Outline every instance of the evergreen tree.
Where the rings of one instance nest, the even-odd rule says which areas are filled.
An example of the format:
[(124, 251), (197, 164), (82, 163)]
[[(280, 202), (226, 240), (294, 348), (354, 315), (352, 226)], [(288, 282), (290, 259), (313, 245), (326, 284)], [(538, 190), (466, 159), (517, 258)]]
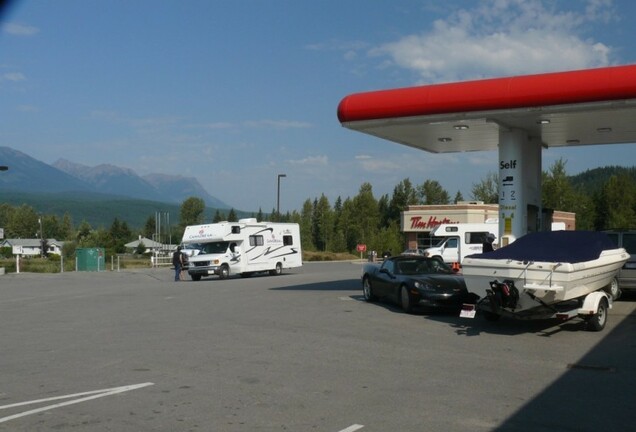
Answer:
[(443, 189), (441, 185), (438, 181), (434, 180), (426, 180), (422, 185), (418, 186), (417, 190), (421, 204), (430, 205), (449, 204), (450, 200), (450, 197), (447, 191)]
[(357, 242), (369, 246), (373, 243), (377, 235), (380, 222), (380, 216), (377, 202), (373, 195), (372, 187), (370, 183), (363, 183), (358, 194), (353, 200), (353, 206), (356, 222), (352, 225), (357, 231)]
[(565, 168), (566, 162), (561, 157), (550, 167), (548, 172), (542, 173), (542, 203), (544, 208), (555, 209), (565, 211), (571, 211), (575, 206), (577, 198), (573, 188), (569, 180)]
[(406, 178), (396, 185), (393, 191), (393, 194), (390, 200), (387, 221), (387, 223), (391, 221), (400, 223), (401, 212), (405, 211), (409, 206), (418, 204), (418, 193), (416, 188), (412, 184), (409, 178)]
[(318, 250), (327, 251), (329, 242), (333, 234), (333, 214), (328, 200), (323, 193), (320, 198), (314, 201), (313, 210), (313, 227), (312, 231), (313, 235), (313, 242), (316, 246)]
[(497, 174), (493, 172), (489, 172), (479, 183), (473, 185), (471, 192), (472, 194), (472, 200), (481, 201), (487, 204), (497, 204), (499, 201), (499, 180)]
[(606, 182), (602, 190), (600, 207), (605, 210), (600, 213), (603, 217), (599, 229), (629, 229), (636, 226), (636, 186), (630, 180), (628, 176), (624, 175), (613, 176)]
[(76, 237), (78, 243), (81, 243), (83, 240), (88, 238), (91, 234), (92, 230), (91, 226), (86, 220), (82, 221), (79, 227), (78, 226), (78, 231)]
[(311, 251), (315, 251), (315, 246), (313, 240), (312, 230), (313, 206), (310, 200), (308, 199), (304, 202), (300, 217), (300, 233), (302, 245), (304, 250)]
[(151, 216), (149, 216), (146, 221), (143, 229), (142, 234), (145, 238), (152, 239), (154, 236), (156, 232), (156, 221), (155, 217)]
[(186, 226), (193, 225), (198, 225), (204, 223), (204, 215), (205, 205), (204, 201), (200, 198), (194, 197), (189, 197), (181, 203), (180, 212), (180, 225), (184, 230)]
[(228, 219), (226, 219), (230, 222), (237, 222), (238, 220), (237, 216), (233, 208), (231, 208), (228, 214)]
[(464, 201), (464, 200), (463, 196), (459, 190), (458, 190), (455, 197), (453, 201), (454, 204), (457, 204), (459, 202)]
[(212, 220), (212, 223), (218, 223), (224, 220), (225, 217), (223, 213), (218, 210), (220, 209), (216, 209), (215, 213)]
[(72, 219), (69, 213), (65, 213), (62, 219), (60, 230), (60, 236), (59, 240), (68, 241), (73, 240), (73, 226)]

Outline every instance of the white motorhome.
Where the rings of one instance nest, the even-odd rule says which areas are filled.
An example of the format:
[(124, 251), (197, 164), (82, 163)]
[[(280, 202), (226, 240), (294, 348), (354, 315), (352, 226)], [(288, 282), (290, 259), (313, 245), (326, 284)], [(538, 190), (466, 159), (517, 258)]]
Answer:
[(205, 276), (218, 275), (222, 280), (233, 274), (239, 274), (244, 277), (249, 276), (256, 272), (268, 272), (272, 275), (280, 275), (284, 269), (302, 266), (302, 257), (299, 225), (294, 223), (257, 222), (254, 218), (242, 219), (237, 222), (221, 222), (213, 224), (188, 226), (185, 230), (182, 241), (184, 247), (198, 250), (197, 254), (189, 258), (188, 272), (193, 281), (197, 281)]
[(424, 254), (431, 257), (439, 257), (446, 263), (461, 263), (464, 258), (469, 255), (482, 253), (483, 249), (483, 244), (486, 240), (486, 237), (490, 234), (495, 235), (495, 244), (498, 233), (498, 222), (487, 223), (473, 223), (441, 224), (431, 231), (431, 237), (440, 239), (437, 245), (433, 247), (425, 249)]

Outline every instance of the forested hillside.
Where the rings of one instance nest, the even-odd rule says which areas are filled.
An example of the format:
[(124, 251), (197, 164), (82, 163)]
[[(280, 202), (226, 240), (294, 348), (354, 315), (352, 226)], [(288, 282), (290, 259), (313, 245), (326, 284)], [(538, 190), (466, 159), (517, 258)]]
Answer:
[[(113, 243), (108, 237), (120, 236), (117, 246), (113, 245), (113, 251), (120, 250), (122, 244), (141, 235), (151, 237), (156, 230), (155, 217), (158, 212), (170, 214), (170, 238), (181, 238), (183, 226), (187, 224), (231, 220), (246, 217), (295, 222), (300, 224), (303, 248), (308, 251), (355, 252), (357, 243), (365, 243), (370, 250), (402, 250), (404, 243), (400, 228), (400, 214), (408, 205), (425, 204), (449, 204), (467, 199), (496, 203), (498, 195), (498, 182), (495, 174), (490, 173), (472, 187), (471, 195), (465, 198), (457, 191), (452, 196), (435, 180), (428, 179), (416, 185), (407, 177), (395, 186), (392, 193), (374, 197), (371, 183), (363, 183), (356, 196), (336, 199), (332, 204), (325, 195), (305, 200), (302, 208), (284, 215), (240, 212), (206, 208), (202, 199), (190, 198), (180, 206), (136, 200), (96, 200), (86, 196), (5, 196), (0, 207), (0, 227), (5, 227), (5, 237), (31, 237), (38, 232), (38, 216), (43, 216), (46, 236), (61, 240), (81, 241), (84, 245), (91, 242)], [(577, 229), (599, 230), (614, 228), (636, 228), (636, 167), (612, 167), (599, 168), (572, 176), (567, 175), (564, 161), (560, 160), (543, 173), (543, 207), (576, 213)]]

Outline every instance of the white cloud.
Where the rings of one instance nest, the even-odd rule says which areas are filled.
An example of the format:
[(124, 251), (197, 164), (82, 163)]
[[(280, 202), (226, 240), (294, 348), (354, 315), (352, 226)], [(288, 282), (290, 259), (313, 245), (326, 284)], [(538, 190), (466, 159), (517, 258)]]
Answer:
[(9, 72), (1, 75), (0, 76), (0, 80), (12, 81), (15, 82), (27, 80), (23, 73), (15, 72)]
[(287, 162), (292, 165), (315, 166), (324, 166), (328, 165), (328, 157), (324, 155), (319, 156), (312, 156), (305, 158), (297, 160), (288, 160)]
[(16, 36), (32, 36), (38, 33), (39, 29), (35, 27), (16, 23), (7, 23), (2, 26), (3, 32), (9, 34)]
[(369, 51), (372, 56), (388, 57), (391, 61), (390, 65), (416, 72), (423, 82), (433, 82), (450, 81), (491, 76), (514, 75), (560, 70), (577, 69), (604, 66), (611, 63), (612, 49), (603, 43), (582, 37), (586, 26), (595, 21), (605, 22), (615, 19), (610, 0), (590, 0), (582, 10), (556, 10), (549, 3), (538, 0), (491, 0), (478, 3), (472, 10), (462, 9), (445, 19), (436, 21), (430, 31), (415, 35), (408, 35), (396, 41), (384, 44)]
[(255, 128), (262, 128), (285, 129), (308, 128), (312, 126), (310, 123), (306, 122), (285, 120), (269, 120), (265, 119), (265, 120), (248, 121), (244, 122), (244, 126)]
[(17, 110), (20, 112), (38, 112), (39, 110), (39, 108), (35, 106), (31, 105), (21, 105), (17, 107)]

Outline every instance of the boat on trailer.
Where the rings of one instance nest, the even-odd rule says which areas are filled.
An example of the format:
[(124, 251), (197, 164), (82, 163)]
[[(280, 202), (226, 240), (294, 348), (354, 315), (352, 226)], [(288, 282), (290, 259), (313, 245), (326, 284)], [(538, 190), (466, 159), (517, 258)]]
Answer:
[(509, 245), (490, 252), (468, 256), (462, 261), (462, 271), (468, 291), (478, 298), (476, 305), (465, 305), (461, 316), (474, 317), (476, 309), (482, 311), (487, 319), (495, 320), (502, 316), (507, 316), (520, 319), (533, 319), (554, 318), (567, 319), (579, 316), (587, 320), (590, 330), (601, 330), (605, 325), (607, 313), (613, 302), (613, 290), (617, 288), (616, 275), (630, 255), (624, 249), (616, 247), (605, 233), (588, 231), (552, 231), (527, 234)]

